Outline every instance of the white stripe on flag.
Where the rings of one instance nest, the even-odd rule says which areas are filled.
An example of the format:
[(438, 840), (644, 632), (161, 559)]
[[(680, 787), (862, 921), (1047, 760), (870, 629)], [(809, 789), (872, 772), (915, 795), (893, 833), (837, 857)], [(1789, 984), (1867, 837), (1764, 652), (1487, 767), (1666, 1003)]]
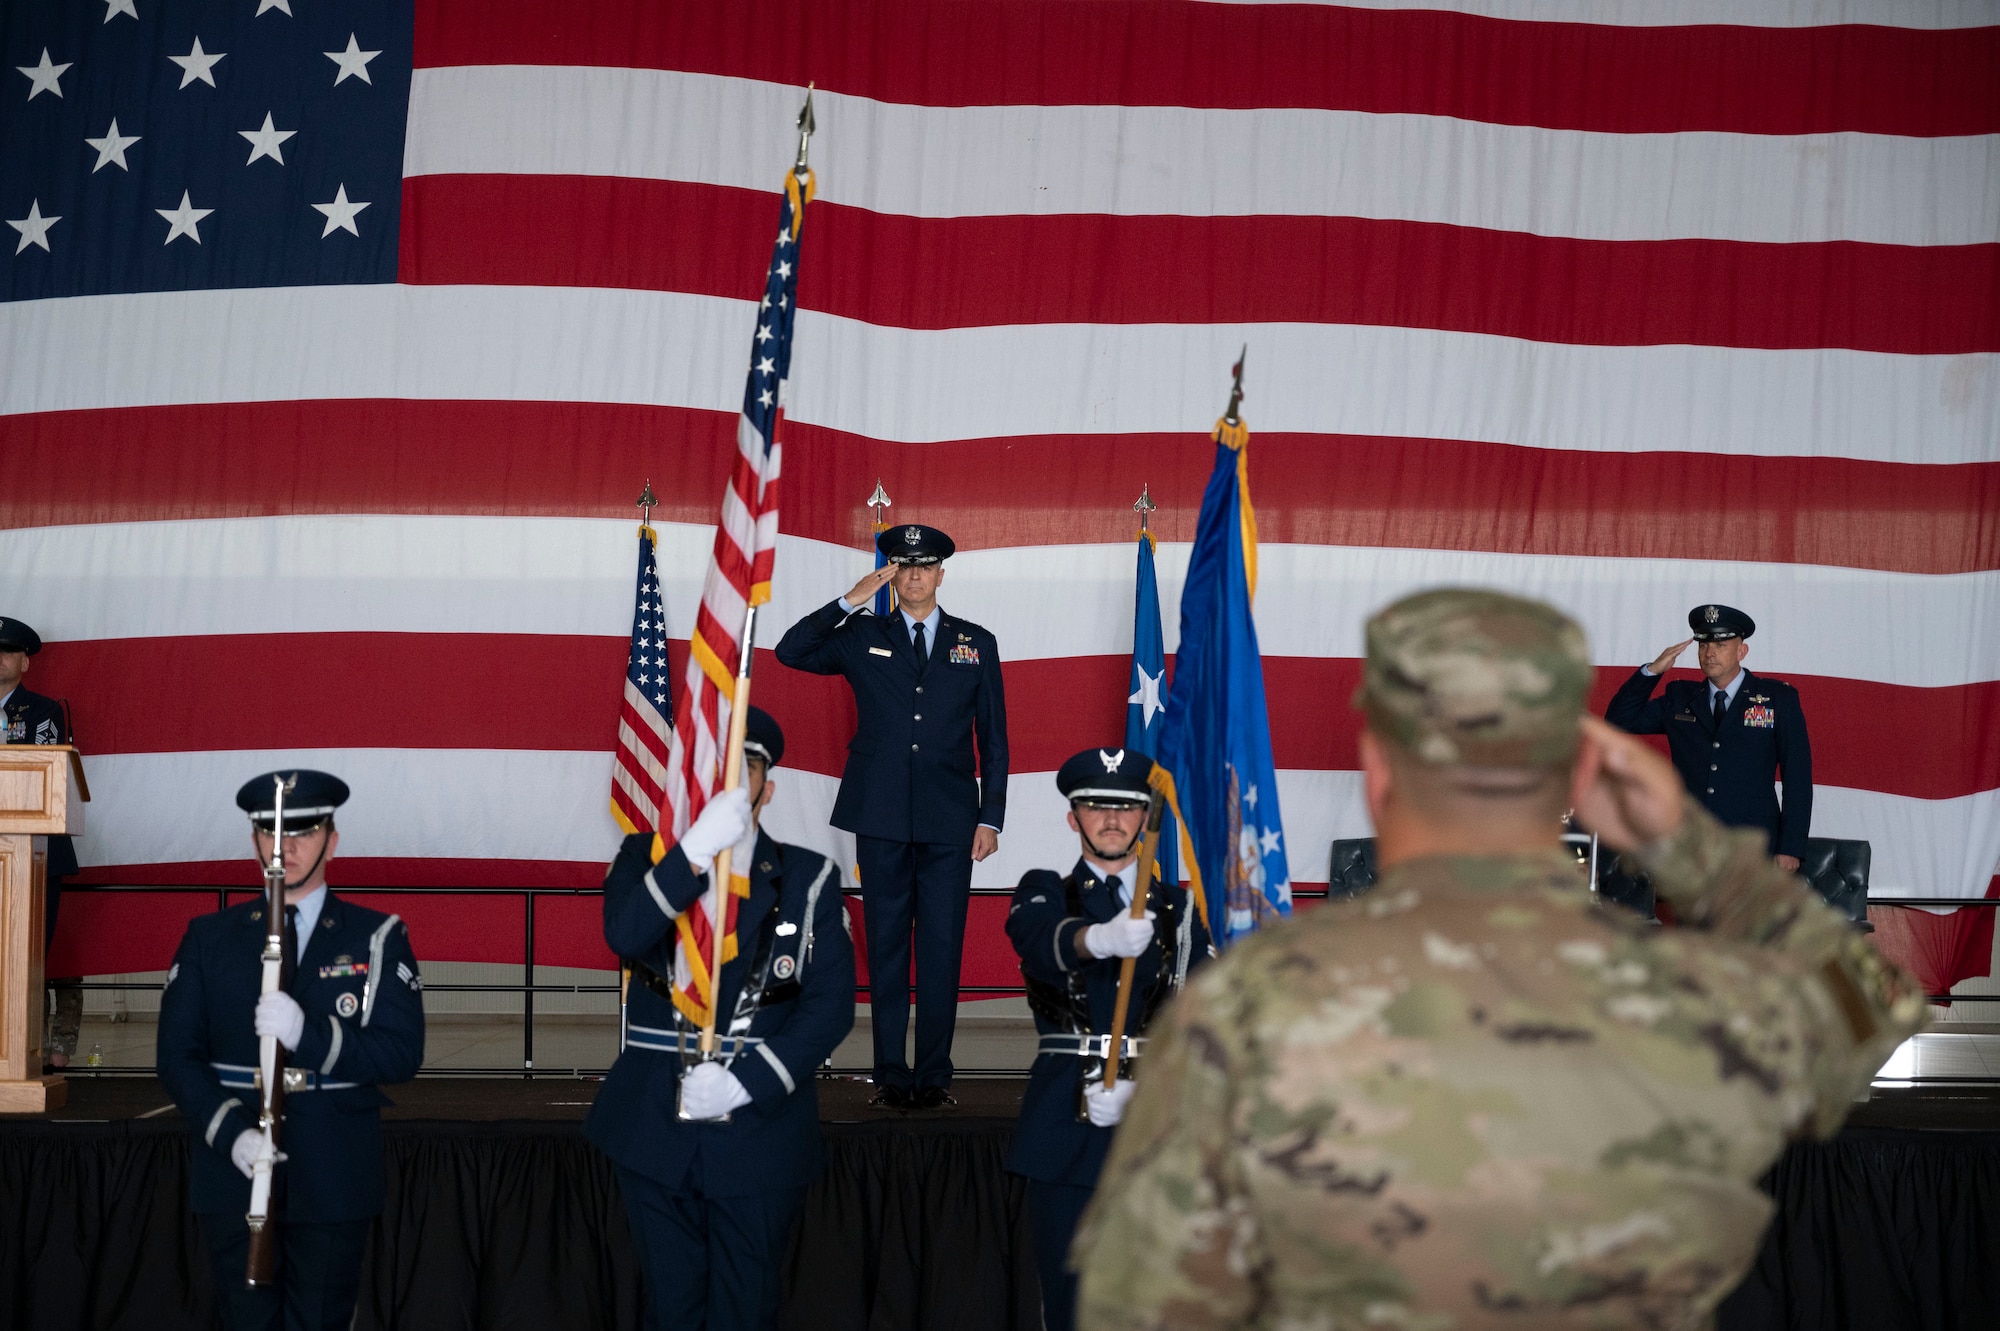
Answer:
[[(381, 632), (566, 634), (626, 638), (632, 573), (619, 539), (630, 526), (621, 520), (340, 514), (0, 530), (0, 600), (53, 641), (245, 633)], [(1952, 686), (2000, 678), (1993, 640), (2000, 627), (2000, 572), (1918, 575), (1814, 565), (1499, 554), (1462, 551), (1267, 544), (1260, 546), (1259, 637), (1268, 656), (1360, 657), (1365, 616), (1401, 594), (1431, 585), (1488, 585), (1548, 599), (1580, 618), (1600, 665), (1638, 665), (1684, 634), (1688, 607), (1708, 599), (1745, 608), (1759, 621), (1753, 668), (1924, 687)], [(1005, 661), (1130, 654), (1132, 549), (1119, 544), (1015, 547), (958, 553), (944, 595), (950, 609), (994, 631)], [(863, 550), (781, 536), (780, 557), (791, 573), (774, 581), (774, 600), (760, 619), (760, 643), (771, 647), (785, 628), (848, 589), (874, 562)], [(685, 639), (714, 528), (656, 522), (670, 636)], [(1163, 541), (1155, 558), (1163, 605), (1177, 605), (1189, 546)], [(1175, 651), (1179, 620), (1167, 614), (1166, 650)]]
[[(318, 749), (108, 755), (92, 758), (92, 832), (77, 843), (85, 865), (236, 859), (248, 853), (232, 800), (245, 774), (292, 763), (340, 773), (354, 792), (341, 814), (343, 853), (354, 857), (528, 859), (609, 863), (621, 835), (603, 803), (611, 754), (567, 751)], [(1936, 802), (1822, 785), (1816, 791), (1814, 833), (1868, 839), (1873, 847), (1872, 888), (1877, 895), (1967, 895), (1982, 892), (2000, 855), (2000, 790)], [(1280, 795), (1294, 873), (1300, 882), (1324, 881), (1331, 840), (1370, 835), (1355, 771), (1280, 771)], [(977, 886), (1010, 887), (1031, 867), (1067, 869), (1079, 851), (1050, 772), (1011, 775), (1008, 824), (998, 853), (974, 868)], [(832, 776), (787, 769), (765, 824), (776, 838), (827, 853), (849, 868), (853, 862), (852, 838), (827, 826), (839, 781)]]
[[(820, 90), (814, 97), (820, 136), (813, 145), (821, 199), (879, 213), (934, 217), (1034, 214), (1349, 216), (1406, 220), (1600, 240), (1710, 239), (1773, 243), (1845, 240), (1894, 245), (1972, 245), (2000, 238), (2000, 154), (1992, 137), (1923, 138), (1864, 134), (1607, 133), (1488, 123), (1441, 116), (1282, 108), (1227, 110), (1164, 106), (910, 106)], [(767, 166), (795, 148), (799, 89), (785, 84), (668, 70), (512, 65), (418, 69), (413, 80), (405, 162), (407, 175), (480, 173), (660, 178), (768, 191)]]
[[(788, 417), (880, 440), (915, 442), (1068, 433), (1192, 432), (1213, 420), (1215, 367), (1229, 364), (1247, 339), (1266, 378), (1255, 429), (1478, 441), (1589, 451), (1845, 457), (1909, 463), (2000, 461), (2000, 356), (1911, 356), (1837, 349), (1775, 350), (1674, 345), (1630, 347), (1538, 343), (1485, 334), (1359, 325), (1037, 325), (913, 331), (801, 311)], [(753, 302), (676, 293), (543, 287), (408, 287), (390, 285), (169, 292), (0, 304), (0, 414), (202, 402), (369, 398), (632, 402), (739, 413), (742, 368), (717, 348), (744, 344), (755, 320)]]

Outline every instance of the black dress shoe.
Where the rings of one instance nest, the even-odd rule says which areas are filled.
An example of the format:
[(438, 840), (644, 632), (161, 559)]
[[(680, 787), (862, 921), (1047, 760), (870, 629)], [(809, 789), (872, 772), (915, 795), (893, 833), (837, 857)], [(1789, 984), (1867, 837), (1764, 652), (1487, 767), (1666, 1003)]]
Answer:
[(903, 1110), (911, 1107), (911, 1095), (907, 1089), (896, 1085), (886, 1085), (879, 1088), (868, 1103), (868, 1108), (878, 1110)]
[(913, 1107), (924, 1110), (956, 1109), (957, 1101), (943, 1086), (922, 1087), (916, 1094)]

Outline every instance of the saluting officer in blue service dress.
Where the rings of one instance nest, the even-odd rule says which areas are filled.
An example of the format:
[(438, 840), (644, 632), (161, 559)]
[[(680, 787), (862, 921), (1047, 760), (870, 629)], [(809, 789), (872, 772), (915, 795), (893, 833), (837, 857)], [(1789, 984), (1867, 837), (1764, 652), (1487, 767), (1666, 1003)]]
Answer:
[[(950, 1107), (951, 1051), (973, 862), (994, 853), (1004, 818), (1008, 761), (1004, 692), (997, 642), (989, 630), (939, 610), (935, 597), (954, 544), (941, 530), (906, 524), (881, 533), (877, 546), (890, 562), (862, 579), (849, 593), (796, 623), (776, 646), (780, 663), (813, 673), (845, 676), (853, 691), (859, 718), (830, 822), (855, 834), (867, 942), (877, 1108)], [(912, 1072), (906, 1053), (912, 927), (915, 931), (916, 1067)], [(885, 619), (858, 612), (893, 578), (899, 610)]]
[[(1169, 996), (1178, 991), (1190, 969), (1210, 956), (1209, 936), (1182, 886), (1153, 883), (1144, 920), (1129, 917), (1153, 761), (1132, 749), (1088, 749), (1070, 758), (1057, 773), (1057, 787), (1070, 802), (1069, 825), (1081, 837), (1082, 855), (1067, 877), (1043, 869), (1027, 873), (1015, 891), (1006, 927), (1017, 954), (1040, 1039), (1007, 1164), (1008, 1170), (1026, 1177), (1047, 1331), (1067, 1331), (1073, 1322), (1077, 1282), (1066, 1262), (1071, 1239), (1097, 1182), (1115, 1128), (1134, 1090), (1145, 1027)], [(1102, 1083), (1121, 969), (1125, 957), (1137, 958), (1118, 1083), (1107, 1093)]]
[[(0, 744), (60, 745), (73, 743), (66, 706), (57, 700), (24, 688), (21, 682), (43, 645), (39, 635), (28, 623), (0, 615)], [(71, 836), (55, 835), (47, 838), (45, 869), (45, 954), (53, 944), (61, 900), (61, 880), (79, 870)], [(82, 992), (71, 982), (52, 982), (59, 998), (50, 1050), (52, 1066), (66, 1066), (80, 1024)]]
[[(655, 865), (652, 832), (626, 837), (605, 881), (604, 925), (607, 944), (631, 966), (625, 1046), (598, 1094), (585, 1125), (586, 1134), (615, 1164), (646, 1286), (647, 1327), (659, 1331), (769, 1327), (776, 1317), (782, 1257), (807, 1187), (824, 1164), (814, 1073), (853, 1027), (855, 967), (837, 867), (812, 850), (776, 842), (755, 821), (776, 788), (769, 775), (783, 755), (783, 734), (771, 716), (753, 707), (747, 723), (744, 786), (712, 799), (679, 842)], [(750, 892), (739, 904), (737, 956), (724, 964), (717, 989), (719, 1059), (698, 1063), (700, 1027), (674, 1006), (676, 919), (709, 889), (707, 873), (716, 855), (732, 846), (732, 877), (746, 869)]]
[[(1763, 828), (1775, 859), (1795, 871), (1806, 850), (1813, 798), (1810, 741), (1796, 688), (1740, 668), (1756, 625), (1748, 614), (1727, 606), (1709, 604), (1690, 611), (1691, 638), (1666, 649), (1623, 684), (1606, 710), (1607, 721), (1633, 734), (1666, 734), (1672, 759), (1690, 793), (1726, 826)], [(1658, 699), (1651, 696), (1658, 679), (1691, 643), (1697, 643), (1703, 681), (1669, 681)], [(1774, 791), (1774, 775), (1783, 779), (1783, 804)]]
[[(275, 776), (294, 777), (283, 828), (287, 911), (283, 991), (261, 995), (266, 925), (262, 897), (192, 920), (169, 969), (158, 1026), (157, 1073), (192, 1132), (192, 1201), (211, 1260), (225, 1323), (234, 1331), (270, 1328), (307, 1331), (351, 1326), (366, 1238), (385, 1197), (380, 1108), (390, 1102), (378, 1087), (410, 1080), (422, 1064), (425, 1026), (417, 964), (402, 920), (340, 899), (326, 886), (325, 871), (339, 843), (333, 813), (349, 797), (346, 783), (323, 772), (300, 770), (259, 776), (240, 788), (236, 801), (251, 817), (256, 854), (269, 862)], [(276, 1036), (288, 1051), (279, 1163), (272, 1204), (280, 1274), (276, 1287), (246, 1288), (251, 1165), (257, 1150), (259, 1037)]]

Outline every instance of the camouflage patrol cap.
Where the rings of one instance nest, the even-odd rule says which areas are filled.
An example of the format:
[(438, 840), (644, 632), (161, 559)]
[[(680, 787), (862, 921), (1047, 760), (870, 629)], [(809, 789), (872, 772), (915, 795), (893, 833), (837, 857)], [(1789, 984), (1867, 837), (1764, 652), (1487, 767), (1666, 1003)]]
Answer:
[(1367, 623), (1363, 682), (1354, 699), (1376, 733), (1399, 744), (1428, 764), (1502, 768), (1558, 767), (1570, 762), (1578, 742), (1578, 721), (1593, 674), (1585, 635), (1576, 622), (1547, 604), (1497, 592), (1471, 589), (1439, 589), (1408, 596), (1378, 611)]

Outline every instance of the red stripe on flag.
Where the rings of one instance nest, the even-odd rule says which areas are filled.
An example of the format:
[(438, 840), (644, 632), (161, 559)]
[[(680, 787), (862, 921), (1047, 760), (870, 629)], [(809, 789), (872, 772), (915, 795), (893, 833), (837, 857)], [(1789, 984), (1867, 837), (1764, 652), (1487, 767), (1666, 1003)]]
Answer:
[[(630, 518), (633, 476), (651, 476), (661, 521), (709, 524), (736, 457), (736, 414), (605, 403), (336, 400), (175, 406), (0, 416), (0, 528), (321, 513), (392, 513)], [(1922, 465), (1840, 459), (1550, 450), (1478, 442), (1260, 432), (1252, 449), (1260, 537), (1271, 542), (1600, 557), (1710, 559), (1813, 564), (1939, 575), (2000, 568), (2000, 464)], [(900, 505), (951, 531), (960, 549), (1129, 540), (1133, 477), (1145, 475), (1161, 505), (1152, 522), (1162, 540), (1189, 541), (1215, 448), (1205, 434), (1065, 435), (907, 445), (786, 421), (784, 433), (811, 485), (793, 486), (785, 532), (862, 549), (873, 540), (864, 498), (881, 477)]]
[(1859, 25), (1805, 27), (1691, 26), (1648, 27), (1526, 22), (1416, 9), (1368, 10), (1316, 5), (1223, 5), (1130, 0), (749, 0), (726, 5), (661, 5), (652, 0), (620, 0), (564, 9), (559, 23), (544, 0), (420, 0), (415, 27), (416, 66), (516, 64), (663, 68), (785, 83), (893, 102), (945, 106), (1012, 104), (1326, 108), (1620, 133), (1704, 130), (1753, 134), (1852, 132), (1923, 136), (1987, 134), (2000, 128), (2000, 105), (1991, 92), (2000, 59), (2000, 29), (1919, 30)]
[[(1907, 354), (1960, 354), (2000, 350), (2000, 245), (1914, 247), (1842, 241), (1787, 245), (1714, 240), (1601, 241), (1409, 221), (1303, 216), (1194, 217), (1088, 215), (912, 218), (819, 202), (798, 291), (801, 307), (881, 325), (926, 329), (1050, 323), (1330, 323), (1429, 328), (1574, 344), (1858, 349)], [(768, 193), (686, 182), (584, 176), (453, 175), (409, 178), (404, 185), (399, 276), (406, 283), (600, 287), (677, 291), (754, 300)]]
[[(36, 660), (37, 685), (71, 701), (89, 753), (175, 752), (189, 746), (183, 716), (206, 717), (201, 745), (210, 749), (365, 747), (612, 750), (617, 712), (585, 684), (617, 669), (625, 644), (618, 638), (544, 637), (525, 653), (520, 636), (388, 634), (240, 635), (50, 643)], [(1818, 782), (1935, 800), (2000, 788), (2000, 750), (1985, 741), (2000, 730), (2000, 681), (1937, 689), (1785, 673), (1803, 695)], [(1128, 657), (1096, 656), (1007, 662), (1010, 764), (1015, 772), (1050, 772), (1090, 739), (1122, 735), (1129, 676)], [(1353, 769), (1360, 717), (1348, 705), (1360, 675), (1354, 658), (1264, 657), (1276, 765), (1284, 769)], [(844, 680), (790, 671), (761, 649), (756, 663), (757, 699), (787, 731), (786, 767), (832, 775), (842, 772), (856, 717)], [(1599, 712), (1630, 669), (1601, 668), (1592, 707)], [(383, 710), (384, 695), (429, 699), (422, 710)], [(701, 708), (711, 727), (719, 698), (709, 690)], [(669, 646), (676, 670), (686, 660), (686, 643)]]

